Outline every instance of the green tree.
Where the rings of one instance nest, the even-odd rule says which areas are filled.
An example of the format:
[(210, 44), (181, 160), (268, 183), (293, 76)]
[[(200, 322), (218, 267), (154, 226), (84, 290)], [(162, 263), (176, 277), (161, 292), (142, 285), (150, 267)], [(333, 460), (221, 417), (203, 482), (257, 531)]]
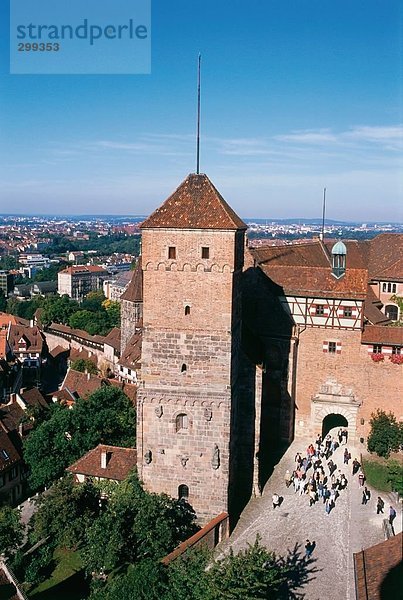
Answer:
[[(93, 590), (90, 596), (90, 600), (165, 600), (166, 585), (165, 581), (166, 575), (163, 565), (158, 561), (150, 559), (146, 559), (129, 566), (126, 574), (122, 575), (118, 575), (110, 578), (106, 586), (101, 584), (95, 585)], [(176, 595), (175, 600), (181, 597)]]
[(0, 312), (6, 312), (7, 304), (7, 300), (5, 296), (4, 292), (1, 288), (0, 290)]
[(210, 575), (208, 570), (206, 570), (208, 564), (212, 559), (212, 552), (205, 548), (198, 548), (189, 552), (170, 563), (167, 569), (168, 584), (163, 600), (175, 600), (178, 598), (186, 598), (189, 600), (207, 600), (211, 598), (210, 581)]
[(398, 451), (403, 443), (403, 424), (396, 421), (396, 418), (392, 412), (387, 413), (379, 408), (376, 413), (372, 413), (370, 422), (371, 428), (367, 443), (368, 450), (377, 454), (382, 457), (389, 458), (391, 451)]
[(121, 306), (119, 302), (109, 300), (105, 300), (102, 305), (106, 312), (108, 317), (108, 322), (110, 327), (120, 327), (121, 310)]
[(90, 572), (104, 569), (108, 571), (147, 558), (161, 558), (195, 531), (195, 513), (188, 505), (164, 495), (150, 494), (143, 489), (136, 475), (132, 474), (127, 480), (116, 487), (115, 493), (111, 494), (105, 509), (100, 516), (87, 531), (84, 545), (81, 552), (86, 569)]
[(80, 456), (76, 445), (72, 440), (73, 423), (72, 418), (72, 411), (58, 405), (51, 405), (50, 410), (50, 417), (34, 429), (24, 442), (24, 459), (29, 468), (29, 484), (35, 490), (45, 486), (50, 486), (52, 482), (63, 474), (65, 468)]
[(36, 542), (46, 537), (50, 538), (55, 545), (71, 548), (77, 547), (84, 538), (86, 530), (98, 516), (100, 509), (100, 489), (88, 482), (78, 485), (73, 482), (73, 478), (69, 475), (54, 484), (46, 494), (40, 496), (37, 502), (37, 510), (32, 518), (30, 536), (32, 542)]
[(88, 359), (78, 359), (74, 361), (73, 361), (71, 365), (71, 369), (76, 371), (83, 372), (87, 372), (95, 375), (98, 373), (98, 369), (96, 365), (90, 360)]
[(78, 399), (72, 409), (68, 409), (59, 405), (51, 405), (49, 412), (49, 418), (36, 426), (24, 443), (24, 458), (30, 470), (29, 483), (34, 490), (50, 485), (54, 480), (63, 475), (65, 468), (88, 451), (100, 443), (129, 447), (135, 445), (135, 410), (129, 398), (118, 388), (114, 386), (104, 386), (86, 399)]
[(397, 492), (401, 496), (403, 496), (403, 466), (399, 461), (390, 459), (387, 464), (388, 476), (388, 480), (390, 481), (393, 491)]
[(41, 321), (46, 326), (53, 322), (67, 324), (71, 315), (79, 309), (79, 306), (77, 302), (71, 299), (66, 295), (61, 296), (51, 295), (44, 300), (42, 313), (41, 314)]
[(99, 290), (88, 293), (80, 306), (85, 310), (93, 312), (97, 312), (102, 311), (103, 307), (102, 305), (106, 298), (102, 290)]
[(232, 551), (224, 559), (214, 563), (209, 572), (209, 600), (225, 600), (266, 599), (278, 600), (282, 598), (290, 598), (288, 587), (289, 570), (286, 563), (277, 559), (274, 553), (270, 552), (260, 544), (258, 536), (256, 541), (245, 550), (241, 550), (236, 556)]
[(0, 554), (4, 554), (8, 558), (12, 557), (17, 550), (19, 545), (22, 543), (24, 534), (24, 526), (21, 521), (20, 511), (18, 509), (14, 509), (8, 506), (0, 507)]

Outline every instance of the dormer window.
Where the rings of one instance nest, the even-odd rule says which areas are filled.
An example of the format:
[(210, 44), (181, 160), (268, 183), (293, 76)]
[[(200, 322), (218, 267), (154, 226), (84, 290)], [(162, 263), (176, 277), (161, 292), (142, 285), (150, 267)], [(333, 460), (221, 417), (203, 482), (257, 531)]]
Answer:
[(332, 273), (336, 278), (340, 278), (345, 275), (346, 267), (346, 257), (347, 251), (346, 247), (344, 243), (339, 240), (333, 247), (331, 251), (332, 257)]
[(172, 260), (176, 259), (176, 247), (171, 246), (169, 247), (168, 248), (168, 258)]

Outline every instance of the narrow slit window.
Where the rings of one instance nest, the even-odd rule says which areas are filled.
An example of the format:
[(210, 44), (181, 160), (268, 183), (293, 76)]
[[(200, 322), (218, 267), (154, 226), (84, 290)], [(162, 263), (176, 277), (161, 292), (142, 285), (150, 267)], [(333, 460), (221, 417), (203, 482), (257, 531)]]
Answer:
[(170, 246), (168, 249), (168, 258), (171, 259), (176, 259), (176, 247)]
[(201, 253), (202, 259), (209, 259), (210, 255), (209, 251), (209, 247), (202, 247), (201, 249)]
[(191, 306), (187, 305), (185, 307), (185, 316), (186, 316), (190, 315), (190, 307)]
[(189, 488), (187, 485), (183, 484), (178, 487), (178, 499), (181, 500), (181, 499), (186, 500), (189, 498)]
[(181, 371), (183, 373), (187, 371), (187, 366), (184, 362), (184, 364), (182, 364)]

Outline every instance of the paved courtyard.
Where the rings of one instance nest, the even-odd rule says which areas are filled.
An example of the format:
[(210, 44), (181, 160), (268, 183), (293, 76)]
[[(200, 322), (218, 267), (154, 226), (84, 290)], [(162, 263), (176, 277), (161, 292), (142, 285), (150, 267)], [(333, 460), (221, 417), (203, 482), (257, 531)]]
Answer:
[[(361, 504), (363, 488), (359, 487), (357, 475), (352, 476), (352, 459), (348, 466), (343, 465), (343, 454), (345, 446), (338, 447), (332, 457), (337, 466), (346, 474), (348, 481), (347, 489), (341, 491), (335, 506), (329, 515), (325, 514), (324, 505), (321, 499), (310, 508), (308, 496), (296, 494), (292, 485), (287, 489), (284, 481), (285, 469), (294, 470), (294, 458), (297, 450), (304, 454), (308, 444), (313, 440), (296, 440), (290, 447), (275, 468), (264, 489), (262, 497), (252, 499), (247, 506), (230, 538), (220, 550), (225, 553), (231, 545), (235, 553), (255, 541), (257, 533), (261, 536), (263, 545), (281, 555), (286, 556), (288, 551), (293, 552), (297, 543), (297, 556), (304, 557), (304, 546), (307, 538), (317, 543), (310, 562), (307, 566), (309, 573), (308, 582), (297, 592), (306, 600), (322, 600), (326, 597), (330, 600), (355, 600), (354, 584), (353, 553), (380, 542), (384, 541), (383, 519), (388, 517), (389, 505), (393, 504), (397, 512), (395, 523), (395, 533), (401, 532), (401, 507), (396, 504), (394, 495), (380, 494), (385, 502), (384, 514), (376, 515), (376, 504), (378, 492), (371, 490), (371, 499), (365, 507)], [(276, 493), (285, 498), (279, 508), (272, 509), (272, 493)], [(346, 444), (353, 458), (360, 455), (357, 449)]]

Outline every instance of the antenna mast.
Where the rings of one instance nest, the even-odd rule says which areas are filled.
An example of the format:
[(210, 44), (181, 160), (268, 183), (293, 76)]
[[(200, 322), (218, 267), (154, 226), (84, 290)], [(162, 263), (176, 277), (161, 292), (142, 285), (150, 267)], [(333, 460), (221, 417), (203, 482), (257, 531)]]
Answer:
[(201, 101), (201, 55), (199, 52), (198, 59), (198, 78), (197, 101), (197, 144), (196, 167), (196, 173), (199, 174), (200, 172), (200, 123)]
[(326, 199), (326, 186), (323, 191), (323, 202), (322, 221), (322, 226), (321, 237), (322, 241), (324, 240), (325, 226), (325, 219)]

